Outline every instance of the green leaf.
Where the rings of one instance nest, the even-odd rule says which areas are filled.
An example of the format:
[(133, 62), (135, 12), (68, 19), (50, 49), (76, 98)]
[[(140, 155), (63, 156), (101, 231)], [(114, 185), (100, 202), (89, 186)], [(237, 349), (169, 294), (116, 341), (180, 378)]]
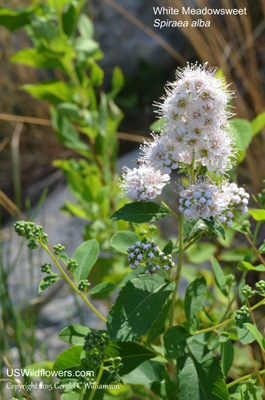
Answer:
[(265, 266), (261, 264), (257, 266), (252, 266), (250, 263), (246, 262), (240, 262), (237, 267), (239, 270), (246, 271), (252, 270), (257, 271), (265, 271)]
[(67, 3), (63, 9), (61, 19), (62, 17), (62, 25), (64, 33), (69, 37), (74, 35), (76, 27), (76, 25), (78, 17), (78, 8), (72, 3)]
[(160, 133), (164, 125), (166, 124), (167, 120), (166, 118), (162, 118), (160, 119), (159, 119), (152, 123), (150, 127), (151, 130), (157, 133)]
[(79, 121), (83, 119), (82, 112), (82, 111), (76, 104), (68, 103), (61, 103), (57, 105), (56, 109), (61, 115), (65, 115), (66, 117), (73, 118)]
[(63, 68), (59, 59), (54, 55), (53, 58), (49, 53), (49, 55), (41, 53), (39, 53), (37, 49), (33, 48), (29, 48), (20, 51), (13, 55), (10, 60), (14, 63), (17, 63), (38, 68), (58, 68), (63, 70)]
[(265, 220), (265, 210), (256, 209), (253, 209), (249, 210), (250, 215), (257, 221), (264, 222)]
[(247, 328), (246, 323), (252, 324), (252, 322), (249, 316), (250, 315), (247, 315), (240, 321), (235, 320), (238, 338), (242, 344), (247, 344), (252, 343), (255, 339), (255, 338), (251, 331)]
[(223, 239), (225, 239), (225, 230), (223, 226), (220, 222), (221, 221), (215, 220), (212, 221), (204, 220), (204, 222), (212, 233), (213, 233), (219, 237)]
[(165, 355), (167, 359), (175, 359), (180, 356), (184, 354), (186, 344), (187, 340), (190, 336), (190, 335), (183, 327), (179, 326), (173, 326), (167, 330), (163, 338), (163, 346), (165, 350)]
[(59, 255), (59, 259), (62, 260), (66, 265), (68, 262), (68, 255), (66, 253), (62, 253)]
[(110, 311), (107, 318), (107, 325), (108, 331), (112, 340), (131, 341), (139, 338), (143, 335), (150, 329), (160, 313), (165, 302), (174, 289), (174, 282), (169, 283), (160, 277), (146, 276), (141, 276), (140, 278), (136, 278), (126, 283), (124, 287), (122, 288), (116, 301)]
[(225, 377), (227, 377), (229, 371), (233, 363), (234, 355), (234, 348), (232, 343), (230, 339), (229, 339), (225, 342), (221, 343), (221, 362), (223, 370)]
[(61, 371), (78, 366), (81, 364), (80, 358), (81, 354), (83, 351), (83, 346), (73, 346), (59, 354), (54, 363), (54, 370), (57, 371)]
[(247, 120), (243, 119), (234, 119), (230, 121), (230, 125), (236, 132), (235, 131), (236, 147), (240, 150), (246, 150), (248, 147), (251, 141), (252, 137), (252, 127), (250, 123)]
[(204, 344), (194, 341), (189, 344), (187, 353), (177, 359), (177, 392), (180, 400), (229, 400), (229, 396), (227, 390), (219, 360), (210, 352)]
[(47, 81), (37, 84), (32, 84), (22, 85), (21, 88), (29, 93), (34, 97), (42, 100), (46, 100), (56, 105), (62, 102), (72, 102), (72, 97), (73, 91), (69, 88), (65, 82), (61, 81)]
[(94, 29), (92, 21), (84, 14), (81, 14), (81, 15), (78, 22), (78, 28), (81, 36), (85, 38), (92, 39), (92, 38), (94, 34)]
[(96, 63), (92, 63), (91, 68), (90, 80), (92, 85), (94, 86), (98, 86), (102, 85), (104, 77), (104, 72), (101, 67), (97, 64)]
[(259, 344), (260, 346), (263, 350), (265, 353), (265, 340), (263, 336), (259, 331), (255, 325), (248, 323), (243, 324), (247, 327), (247, 328), (252, 334), (255, 338)]
[(53, 371), (54, 369), (54, 362), (52, 361), (41, 361), (39, 362), (33, 363), (28, 365), (24, 367), (27, 372), (27, 376), (30, 377), (35, 377), (35, 373), (36, 371), (40, 371), (42, 369), (49, 371)]
[(35, 7), (28, 7), (30, 8), (26, 8), (23, 10), (13, 10), (5, 8), (0, 8), (0, 25), (5, 26), (8, 30), (12, 32), (17, 29), (30, 24), (30, 17), (33, 12), (38, 8)]
[(63, 116), (54, 109), (51, 111), (53, 126), (56, 132), (58, 139), (62, 143), (67, 147), (83, 154), (88, 154), (89, 148), (85, 143), (81, 141), (78, 134), (67, 117)]
[(96, 298), (105, 298), (110, 292), (115, 291), (113, 290), (117, 288), (117, 285), (113, 283), (109, 282), (102, 282), (93, 287), (92, 289), (87, 292), (88, 295), (92, 295)]
[(99, 245), (96, 239), (92, 239), (83, 243), (76, 249), (74, 253), (73, 258), (77, 261), (78, 265), (74, 272), (74, 276), (78, 284), (81, 280), (85, 280), (88, 276), (91, 269), (97, 260), (99, 252)]
[(173, 250), (173, 244), (172, 240), (168, 240), (170, 241), (164, 246), (163, 250), (162, 250), (165, 254), (166, 255), (172, 254)]
[(208, 243), (204, 242), (202, 243), (196, 244), (187, 249), (186, 254), (189, 262), (196, 264), (200, 264), (203, 263), (211, 258), (214, 254), (216, 250), (216, 246), (212, 243), (206, 242)]
[(220, 258), (221, 261), (236, 262), (241, 262), (245, 257), (246, 256), (251, 254), (251, 250), (248, 248), (240, 247), (242, 248), (236, 248), (231, 250), (225, 251), (221, 253)]
[(165, 367), (161, 363), (151, 360), (147, 360), (132, 371), (130, 373), (123, 376), (123, 381), (128, 384), (135, 385), (143, 385), (150, 388), (153, 383), (154, 382), (162, 380)]
[(206, 293), (207, 287), (205, 277), (201, 276), (189, 284), (186, 291), (184, 303), (184, 306), (186, 317), (188, 321), (193, 319), (193, 318), (202, 306), (202, 302)]
[(265, 112), (264, 112), (260, 114), (257, 117), (251, 121), (252, 133), (253, 136), (257, 135), (264, 127), (265, 125)]
[(156, 203), (148, 201), (144, 202), (138, 201), (140, 202), (135, 202), (127, 204), (112, 215), (110, 219), (114, 221), (118, 220), (122, 220), (130, 222), (138, 223), (151, 222), (159, 220), (163, 218), (168, 215), (168, 211), (162, 206)]
[(38, 289), (38, 294), (40, 294), (42, 292), (54, 283), (58, 281), (61, 278), (57, 276), (48, 275), (50, 276), (46, 276), (40, 283)]
[(169, 301), (163, 306), (162, 311), (159, 313), (158, 317), (154, 322), (150, 330), (149, 337), (148, 335), (147, 343), (151, 343), (160, 335), (165, 332), (165, 325), (167, 318), (171, 305), (172, 301), (171, 300), (167, 300)]
[(157, 354), (153, 352), (144, 347), (133, 342), (128, 342), (124, 343), (120, 342), (111, 342), (109, 346), (107, 347), (105, 352), (108, 357), (113, 358), (120, 356), (122, 359), (123, 366), (119, 372), (120, 376), (121, 375), (127, 374), (133, 370), (139, 365), (145, 361), (157, 356), (155, 355)]
[(99, 44), (95, 41), (94, 40), (83, 37), (78, 37), (75, 42), (74, 49), (79, 53), (84, 53), (86, 57), (92, 57), (95, 52), (99, 49)]
[(84, 326), (80, 325), (72, 325), (65, 328), (59, 333), (58, 337), (63, 341), (67, 343), (71, 343), (73, 345), (78, 345), (83, 346), (84, 344), (84, 338), (91, 330), (88, 328)]
[(117, 250), (123, 253), (127, 253), (127, 249), (138, 241), (138, 238), (135, 233), (134, 233), (130, 231), (122, 231), (118, 232), (112, 237), (110, 241), (110, 245)]
[(113, 74), (112, 81), (112, 85), (111, 96), (114, 97), (120, 92), (124, 85), (124, 79), (123, 74), (120, 68), (116, 66), (114, 69)]
[(217, 260), (213, 257), (212, 258), (212, 267), (216, 284), (217, 284), (218, 289), (219, 288), (223, 295), (227, 297), (228, 295), (227, 287), (226, 282), (226, 278), (220, 265)]
[(260, 387), (254, 386), (253, 381), (249, 380), (250, 381), (246, 381), (243, 383), (239, 383), (230, 387), (229, 390), (231, 400), (262, 400), (263, 389)]

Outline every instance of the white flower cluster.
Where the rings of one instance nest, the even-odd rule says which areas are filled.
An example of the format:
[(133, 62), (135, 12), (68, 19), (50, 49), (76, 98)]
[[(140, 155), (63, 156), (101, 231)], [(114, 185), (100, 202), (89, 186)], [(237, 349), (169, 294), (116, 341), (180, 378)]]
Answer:
[(209, 170), (223, 173), (231, 168), (231, 162), (234, 152), (233, 146), (234, 138), (228, 127), (227, 120), (232, 114), (227, 109), (231, 94), (226, 85), (221, 79), (216, 79), (216, 69), (206, 70), (207, 63), (202, 66), (196, 64), (177, 71), (177, 81), (168, 84), (167, 92), (162, 104), (159, 104), (159, 113), (166, 121), (163, 128), (163, 132), (160, 137), (155, 137), (155, 143), (147, 143), (142, 147), (144, 160), (151, 161), (166, 172), (170, 173), (170, 168), (175, 170), (177, 161), (190, 166), (194, 155), (196, 168), (200, 163)]
[(130, 169), (125, 166), (120, 185), (121, 189), (125, 191), (132, 200), (143, 200), (154, 199), (161, 194), (163, 188), (169, 181), (171, 177), (167, 174), (163, 174), (158, 170), (154, 168), (151, 164), (144, 164), (137, 168)]
[(249, 198), (249, 194), (242, 188), (238, 188), (236, 184), (230, 183), (226, 181), (219, 185), (213, 184), (208, 181), (200, 179), (197, 179), (194, 184), (190, 184), (188, 188), (183, 188), (180, 192), (180, 205), (179, 210), (184, 213), (184, 218), (194, 220), (201, 218), (205, 220), (209, 220), (214, 218), (218, 218), (220, 222), (225, 223), (228, 228), (232, 225), (233, 211), (236, 208), (240, 208), (242, 215), (246, 213), (248, 209), (247, 207)]
[(127, 249), (128, 257), (129, 264), (131, 269), (135, 269), (142, 265), (148, 266), (145, 270), (145, 274), (150, 274), (154, 275), (162, 267), (166, 272), (175, 265), (171, 254), (167, 255), (163, 252), (159, 252), (156, 242), (144, 241), (146, 242), (137, 242), (132, 246)]

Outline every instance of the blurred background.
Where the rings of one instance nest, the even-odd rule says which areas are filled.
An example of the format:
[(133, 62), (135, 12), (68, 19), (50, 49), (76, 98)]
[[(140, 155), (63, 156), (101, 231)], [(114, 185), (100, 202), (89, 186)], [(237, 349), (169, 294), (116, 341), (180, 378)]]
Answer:
[[(98, 42), (104, 57), (97, 62), (104, 72), (104, 81), (100, 83), (98, 90), (111, 91), (113, 69), (118, 65), (124, 76), (124, 84), (114, 101), (124, 115), (115, 135), (118, 141), (118, 173), (123, 165), (130, 164), (137, 157), (139, 144), (150, 135), (150, 126), (156, 119), (153, 105), (164, 93), (164, 83), (174, 80), (176, 69), (189, 63), (208, 63), (210, 67), (218, 67), (235, 93), (233, 105), (236, 118), (246, 120), (245, 127), (251, 130), (251, 122), (255, 120), (255, 131), (244, 146), (245, 152), (232, 174), (241, 183), (245, 183), (251, 192), (256, 194), (262, 189), (265, 176), (264, 142), (265, 138), (264, 121), (265, 41), (265, 0), (250, 1), (244, 0), (191, 0), (97, 0), (83, 2), (85, 12), (94, 23), (94, 40)], [(10, 58), (19, 51), (37, 45), (30, 38), (29, 30), (23, 28), (13, 31), (0, 26), (0, 94), (0, 163), (1, 251), (1, 297), (2, 311), (0, 347), (2, 351), (14, 365), (23, 365), (47, 358), (53, 359), (64, 347), (55, 336), (69, 322), (87, 323), (87, 317), (92, 328), (103, 328), (92, 315), (87, 316), (76, 298), (63, 286), (57, 286), (44, 298), (37, 298), (37, 289), (41, 274), (34, 265), (46, 261), (42, 255), (33, 257), (12, 234), (11, 224), (14, 220), (38, 214), (38, 222), (44, 225), (54, 243), (60, 240), (70, 252), (82, 241), (82, 237), (89, 238), (94, 233), (104, 244), (103, 229), (97, 226), (86, 228), (87, 220), (92, 220), (89, 213), (85, 219), (80, 209), (75, 212), (66, 201), (72, 200), (73, 186), (68, 189), (69, 176), (55, 166), (54, 161), (72, 159), (78, 161), (80, 156), (74, 149), (59, 141), (51, 121), (50, 110), (51, 102), (33, 97), (20, 86), (27, 84), (36, 84), (46, 80), (67, 81), (66, 76), (60, 68), (38, 68), (20, 63), (11, 62)], [(221, 8), (247, 7), (247, 16), (155, 16), (153, 7)], [(188, 20), (189, 24), (198, 19), (209, 20), (212, 25), (208, 28), (154, 28), (154, 19), (158, 17), (162, 20)], [(48, 5), (53, 1), (2, 0), (1, 6), (13, 9), (23, 9), (41, 3)], [(220, 246), (227, 247), (226, 243), (218, 244), (199, 259), (191, 251), (187, 263), (204, 263), (217, 248), (220, 256)], [(240, 261), (248, 254), (242, 236), (235, 242), (245, 247), (241, 254), (224, 257), (228, 264)], [(168, 229), (167, 234), (175, 234), (173, 226)], [(112, 267), (104, 263), (105, 273)], [(0, 13), (0, 25), (6, 25), (2, 18)], [(98, 304), (106, 314), (103, 302)], [(242, 352), (237, 362), (246, 357)], [(61, 213), (62, 206), (67, 213)], [(100, 281), (100, 275), (94, 278)], [(264, 241), (261, 234), (259, 241)]]

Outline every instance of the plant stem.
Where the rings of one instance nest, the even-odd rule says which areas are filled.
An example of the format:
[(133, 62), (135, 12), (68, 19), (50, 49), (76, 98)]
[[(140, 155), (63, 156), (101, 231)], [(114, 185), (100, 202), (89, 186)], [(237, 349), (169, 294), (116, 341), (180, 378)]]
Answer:
[(41, 246), (48, 254), (54, 262), (62, 274), (62, 275), (64, 278), (69, 284), (73, 289), (82, 299), (97, 316), (105, 323), (106, 323), (106, 319), (101, 315), (89, 301), (78, 289), (71, 280), (66, 273), (62, 267), (57, 260), (46, 246), (41, 242), (38, 243), (41, 245)]
[(172, 302), (170, 312), (169, 323), (169, 327), (172, 327), (174, 324), (174, 320), (175, 302), (179, 283), (181, 272), (182, 263), (184, 250), (183, 243), (183, 230), (184, 214), (182, 213), (180, 217), (179, 226), (179, 236), (178, 234), (179, 248), (178, 259), (176, 275), (175, 280), (174, 278), (175, 283), (175, 287), (172, 296)]
[(193, 155), (192, 162), (190, 166), (190, 173), (191, 179), (191, 183), (194, 183), (195, 181), (195, 168), (194, 170), (195, 162), (195, 153), (193, 150)]
[(258, 372), (246, 375), (226, 385), (227, 387), (228, 388), (229, 388), (243, 381), (256, 376), (259, 375), (265, 374), (265, 369), (263, 370), (262, 370)]
[(166, 208), (170, 215), (177, 219), (178, 220), (180, 219), (179, 215), (174, 212), (166, 203), (157, 196), (157, 200)]
[[(230, 318), (214, 326), (200, 330), (195, 332), (195, 334), (198, 334), (213, 331), (221, 327), (226, 325), (234, 320), (234, 318)], [(262, 300), (250, 308), (249, 307), (249, 311), (255, 310), (257, 308), (265, 304), (265, 299)]]
[(97, 389), (97, 385), (99, 384), (103, 371), (104, 370), (103, 363), (101, 363), (98, 374), (96, 380), (97, 381), (93, 384), (93, 388), (88, 400), (92, 400), (95, 394)]

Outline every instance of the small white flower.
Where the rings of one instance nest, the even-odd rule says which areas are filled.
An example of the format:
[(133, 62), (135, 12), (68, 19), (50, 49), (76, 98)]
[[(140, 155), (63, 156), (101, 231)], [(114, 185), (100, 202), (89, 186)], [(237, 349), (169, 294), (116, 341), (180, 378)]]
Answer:
[(143, 201), (156, 198), (157, 196), (161, 194), (163, 187), (169, 182), (170, 178), (168, 174), (163, 174), (158, 170), (154, 168), (151, 164), (144, 164), (139, 167), (132, 170), (125, 167), (123, 175), (119, 185), (127, 194), (132, 200), (143, 200)]
[(232, 220), (228, 220), (226, 223), (227, 228), (228, 227), (231, 227), (232, 225)]

